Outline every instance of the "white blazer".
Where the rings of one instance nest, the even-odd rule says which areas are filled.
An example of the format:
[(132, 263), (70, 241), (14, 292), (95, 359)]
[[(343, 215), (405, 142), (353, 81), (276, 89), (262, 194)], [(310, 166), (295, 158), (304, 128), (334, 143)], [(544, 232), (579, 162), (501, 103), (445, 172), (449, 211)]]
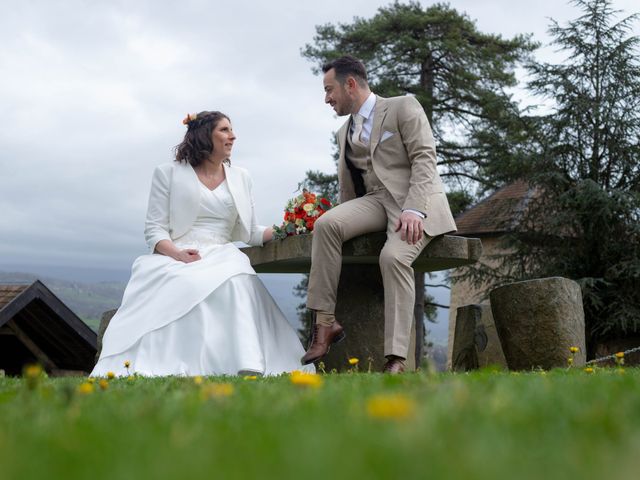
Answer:
[[(185, 234), (195, 222), (199, 209), (201, 193), (197, 174), (189, 163), (172, 162), (156, 167), (152, 180), (145, 226), (145, 239), (152, 253), (160, 240), (174, 240)], [(247, 171), (242, 168), (223, 164), (228, 187), (232, 196), (239, 215), (231, 235), (231, 241), (240, 241), (253, 246), (263, 246), (263, 236), (266, 226), (257, 225), (252, 194), (252, 181)]]

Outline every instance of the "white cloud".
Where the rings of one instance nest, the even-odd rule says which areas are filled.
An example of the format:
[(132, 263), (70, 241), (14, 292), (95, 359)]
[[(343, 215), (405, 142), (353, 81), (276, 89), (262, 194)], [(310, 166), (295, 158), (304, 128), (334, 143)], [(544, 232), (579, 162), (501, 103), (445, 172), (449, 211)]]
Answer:
[[(249, 168), (254, 177), (259, 218), (265, 223), (280, 221), (282, 207), (308, 169), (332, 170), (330, 135), (342, 123), (324, 103), (320, 79), (311, 73), (311, 64), (300, 56), (300, 49), (314, 38), (316, 24), (350, 22), (354, 16), (369, 17), (388, 1), (352, 1), (296, 2), (292, 0), (267, 2), (243, 0), (234, 2), (186, 1), (108, 1), (67, 0), (62, 2), (3, 0), (0, 22), (0, 104), (3, 108), (0, 125), (0, 265), (17, 261), (129, 268), (132, 258), (144, 251), (142, 228), (151, 173), (155, 165), (171, 160), (171, 150), (185, 132), (180, 121), (189, 110), (218, 109), (231, 115), (238, 138), (232, 161)], [(553, 1), (530, 2), (453, 0), (450, 5), (469, 14), (483, 31), (510, 35), (532, 32), (543, 42), (550, 15), (563, 21), (576, 15), (572, 6)], [(633, 12), (633, 2), (619, 0), (613, 5)]]

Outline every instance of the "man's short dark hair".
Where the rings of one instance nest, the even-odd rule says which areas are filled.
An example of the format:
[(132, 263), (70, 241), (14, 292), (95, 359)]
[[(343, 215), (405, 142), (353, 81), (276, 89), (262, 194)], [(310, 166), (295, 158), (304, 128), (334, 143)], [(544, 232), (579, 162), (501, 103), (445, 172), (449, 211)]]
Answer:
[(346, 55), (324, 64), (322, 68), (323, 73), (327, 73), (329, 70), (334, 69), (336, 78), (343, 85), (348, 76), (353, 76), (361, 86), (366, 86), (368, 82), (366, 70), (364, 64), (358, 59), (350, 55)]

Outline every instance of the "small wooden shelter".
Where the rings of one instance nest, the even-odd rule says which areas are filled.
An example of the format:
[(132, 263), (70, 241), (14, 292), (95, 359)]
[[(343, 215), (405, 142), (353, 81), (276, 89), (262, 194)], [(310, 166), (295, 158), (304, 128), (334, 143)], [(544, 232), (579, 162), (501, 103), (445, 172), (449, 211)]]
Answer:
[(97, 338), (96, 333), (88, 326), (40, 281), (36, 281), (29, 285), (0, 285), (0, 369), (8, 375), (20, 375), (24, 364), (40, 363), (49, 375), (56, 376), (75, 374), (83, 375), (91, 371), (95, 362)]

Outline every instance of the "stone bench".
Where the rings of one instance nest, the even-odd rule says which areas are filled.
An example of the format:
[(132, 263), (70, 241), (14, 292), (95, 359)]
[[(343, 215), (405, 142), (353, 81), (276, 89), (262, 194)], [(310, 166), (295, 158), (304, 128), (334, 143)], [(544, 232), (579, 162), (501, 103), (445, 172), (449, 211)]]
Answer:
[[(366, 369), (370, 358), (374, 371), (379, 371), (384, 363), (383, 351), (384, 335), (384, 299), (382, 281), (378, 263), (378, 257), (386, 239), (386, 234), (382, 232), (356, 237), (343, 245), (343, 266), (338, 291), (336, 315), (347, 331), (347, 339), (334, 347), (324, 361), (327, 369), (345, 369), (348, 357), (360, 358), (360, 370)], [(247, 247), (242, 250), (249, 258), (254, 269), (259, 273), (308, 273), (310, 269), (312, 235), (301, 235), (271, 242), (262, 247)], [(445, 235), (433, 239), (412, 265), (417, 272), (435, 272), (472, 264), (479, 260), (482, 253), (481, 239)], [(415, 368), (414, 357), (410, 354), (407, 360), (408, 368)], [(415, 333), (410, 351), (415, 349)]]

